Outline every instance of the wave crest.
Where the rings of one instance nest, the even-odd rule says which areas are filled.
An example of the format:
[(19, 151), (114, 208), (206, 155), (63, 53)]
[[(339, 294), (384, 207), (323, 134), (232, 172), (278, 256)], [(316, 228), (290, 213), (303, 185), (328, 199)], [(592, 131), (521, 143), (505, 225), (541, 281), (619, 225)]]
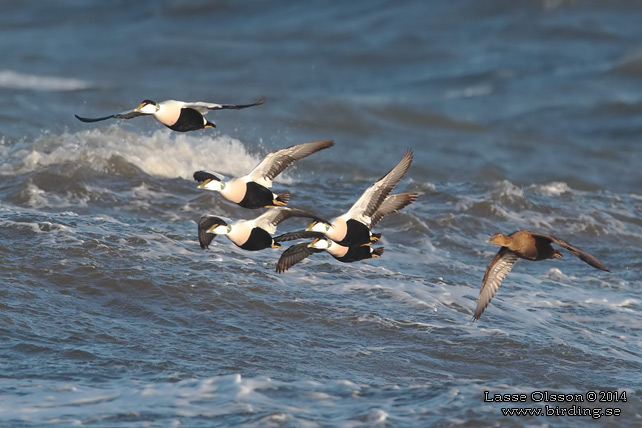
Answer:
[(260, 160), (249, 153), (241, 141), (225, 135), (207, 136), (195, 136), (183, 134), (174, 134), (167, 130), (159, 130), (150, 135), (146, 136), (124, 131), (115, 124), (106, 128), (64, 134), (59, 136), (42, 136), (29, 145), (22, 143), (10, 148), (2, 147), (4, 162), (0, 164), (0, 175), (17, 175), (29, 173), (54, 165), (61, 165), (75, 163), (87, 166), (94, 170), (104, 173), (128, 175), (134, 171), (125, 164), (130, 164), (152, 176), (166, 178), (182, 178), (191, 180), (193, 172), (200, 169), (207, 169), (223, 174), (236, 176), (249, 172)]
[(27, 74), (5, 69), (0, 71), (0, 88), (35, 90), (62, 91), (72, 91), (86, 89), (92, 87), (91, 83), (80, 79), (64, 77), (46, 76)]

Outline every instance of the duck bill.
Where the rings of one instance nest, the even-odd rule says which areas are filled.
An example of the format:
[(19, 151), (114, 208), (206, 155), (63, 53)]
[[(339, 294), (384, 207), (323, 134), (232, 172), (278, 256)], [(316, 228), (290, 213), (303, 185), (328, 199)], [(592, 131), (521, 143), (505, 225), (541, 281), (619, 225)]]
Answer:
[(210, 182), (211, 182), (211, 179), (207, 179), (205, 180), (199, 184), (197, 188), (200, 189), (204, 189), (206, 185)]
[(314, 247), (317, 242), (319, 242), (320, 238), (314, 238), (307, 246), (311, 248), (316, 248)]

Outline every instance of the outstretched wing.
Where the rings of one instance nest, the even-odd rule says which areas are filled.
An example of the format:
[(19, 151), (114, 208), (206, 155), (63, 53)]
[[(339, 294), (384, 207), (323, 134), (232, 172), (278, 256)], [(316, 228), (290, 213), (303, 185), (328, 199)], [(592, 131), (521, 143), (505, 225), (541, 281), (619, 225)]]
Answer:
[(269, 153), (246, 177), (250, 180), (254, 181), (267, 187), (271, 186), (272, 180), (286, 168), (295, 162), (316, 152), (330, 147), (334, 145), (333, 140), (323, 140), (319, 141), (309, 142), (295, 145)]
[(276, 243), (282, 242), (303, 239), (316, 239), (316, 238), (320, 239), (325, 238), (325, 234), (321, 232), (310, 231), (304, 230), (298, 230), (300, 231), (288, 232), (283, 234), (275, 237), (273, 239)]
[(218, 217), (206, 215), (199, 220), (198, 225), (198, 235), (199, 243), (202, 249), (208, 249), (209, 245), (216, 235), (212, 233), (207, 233), (211, 226), (215, 224), (220, 224), (220, 220)]
[(77, 119), (83, 122), (90, 123), (101, 121), (113, 118), (120, 119), (129, 119), (144, 115), (146, 114), (135, 110), (129, 110), (129, 111), (118, 113), (103, 117), (97, 118), (87, 118), (76, 115), (75, 116)]
[(547, 239), (556, 244), (570, 251), (570, 252), (581, 260), (595, 268), (598, 269), (609, 272), (611, 272), (604, 264), (595, 257), (581, 249), (572, 245), (566, 241), (551, 235), (529, 231), (532, 236)]
[(296, 208), (284, 207), (273, 207), (260, 216), (255, 219), (254, 223), (256, 227), (263, 228), (271, 234), (275, 233), (277, 225), (288, 218), (299, 217), (311, 218), (317, 221), (325, 221), (314, 214), (304, 210)]
[(407, 192), (409, 193), (400, 193), (387, 196), (371, 218), (371, 223), (369, 227), (371, 228), (385, 216), (398, 211), (416, 200), (418, 193)]
[(389, 172), (368, 188), (349, 210), (346, 214), (351, 218), (358, 219), (367, 224), (367, 218), (372, 217), (393, 189), (405, 174), (410, 166), (413, 158), (413, 153), (411, 149), (408, 149), (403, 157), (397, 165)]
[(202, 114), (206, 114), (209, 110), (232, 109), (238, 110), (260, 105), (265, 102), (265, 98), (261, 98), (260, 100), (254, 103), (237, 105), (238, 104), (222, 104), (202, 102), (186, 102), (182, 108), (190, 108), (195, 110)]
[(476, 310), (474, 315), (473, 320), (478, 320), (496, 293), (502, 282), (510, 271), (518, 259), (517, 255), (506, 247), (501, 247), (498, 252), (491, 261), (488, 266), (485, 273), (480, 291)]
[(306, 258), (312, 254), (324, 251), (325, 250), (313, 248), (308, 246), (308, 243), (301, 243), (292, 246), (285, 250), (281, 255), (277, 263), (276, 272), (281, 273), (287, 270), (294, 265)]

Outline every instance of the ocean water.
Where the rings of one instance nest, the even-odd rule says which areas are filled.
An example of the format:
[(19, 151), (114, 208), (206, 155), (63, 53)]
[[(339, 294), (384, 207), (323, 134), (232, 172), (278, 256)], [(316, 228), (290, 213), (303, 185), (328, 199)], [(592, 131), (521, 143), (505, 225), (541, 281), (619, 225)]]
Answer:
[[(642, 277), (642, 91), (642, 3), (635, 1), (490, 1), (222, 2), (169, 0), (90, 2), (0, 1), (0, 345), (0, 426), (178, 427), (245, 426), (253, 427), (540, 426), (642, 426)], [(318, 139), (335, 139), (335, 146), (296, 163), (275, 180), (274, 189), (292, 191), (291, 204), (330, 217), (345, 212), (361, 193), (396, 164), (408, 147), (415, 151), (414, 163), (396, 190), (419, 192), (418, 201), (378, 223), (384, 257), (352, 264), (341, 264), (325, 253), (312, 256), (281, 275), (274, 272), (281, 249), (247, 253), (219, 236), (206, 251), (199, 248), (195, 223), (205, 213), (236, 219), (258, 216), (197, 188), (191, 173), (204, 168), (231, 178), (248, 172), (271, 150)], [(528, 229), (557, 235), (601, 259), (613, 272), (596, 271), (563, 249), (564, 258), (539, 262), (518, 261), (479, 322), (471, 322), (484, 270), (498, 248), (486, 242), (494, 233)], [(145, 98), (246, 104), (267, 96), (265, 105), (240, 111), (210, 112), (218, 128), (183, 134), (171, 132), (149, 117), (84, 124), (73, 116), (97, 117), (134, 108)], [(543, 416), (504, 416), (503, 408), (541, 408)], [(486, 400), (496, 394), (525, 394), (526, 401), (507, 403)], [(300, 229), (307, 222), (295, 218), (279, 224), (279, 232)], [(551, 394), (572, 394), (584, 401), (559, 402)]]

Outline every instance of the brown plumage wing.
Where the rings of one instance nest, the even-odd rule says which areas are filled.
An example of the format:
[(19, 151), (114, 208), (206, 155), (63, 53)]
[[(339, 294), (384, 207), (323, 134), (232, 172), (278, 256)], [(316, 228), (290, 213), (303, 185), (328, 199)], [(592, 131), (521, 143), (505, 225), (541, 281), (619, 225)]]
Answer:
[(324, 250), (308, 247), (308, 243), (301, 243), (292, 246), (285, 250), (281, 255), (277, 263), (276, 272), (281, 273), (287, 270), (294, 265), (298, 263), (312, 254), (324, 251)]
[(311, 142), (303, 143), (284, 148), (268, 154), (248, 175), (254, 181), (261, 182), (261, 180), (272, 180), (285, 169), (291, 165), (296, 161), (308, 156), (316, 152), (330, 147), (334, 145), (333, 140), (322, 140)]
[(473, 320), (478, 320), (496, 293), (503, 281), (518, 259), (518, 256), (506, 247), (502, 247), (490, 262), (485, 273), (480, 291), (477, 305)]
[(595, 268), (598, 269), (609, 272), (611, 272), (604, 264), (595, 257), (583, 250), (579, 248), (572, 245), (566, 241), (551, 235), (529, 231), (534, 237), (538, 237), (550, 240), (553, 243), (561, 247), (566, 249), (581, 260)]
[(418, 194), (409, 192), (407, 193), (400, 193), (387, 196), (383, 202), (376, 211), (372, 217), (370, 227), (371, 228), (385, 216), (398, 211), (416, 200)]
[(408, 149), (403, 157), (395, 167), (380, 179), (368, 188), (349, 210), (348, 215), (352, 218), (357, 219), (365, 217), (372, 217), (390, 193), (403, 177), (409, 168), (413, 159), (413, 153), (411, 149)]

